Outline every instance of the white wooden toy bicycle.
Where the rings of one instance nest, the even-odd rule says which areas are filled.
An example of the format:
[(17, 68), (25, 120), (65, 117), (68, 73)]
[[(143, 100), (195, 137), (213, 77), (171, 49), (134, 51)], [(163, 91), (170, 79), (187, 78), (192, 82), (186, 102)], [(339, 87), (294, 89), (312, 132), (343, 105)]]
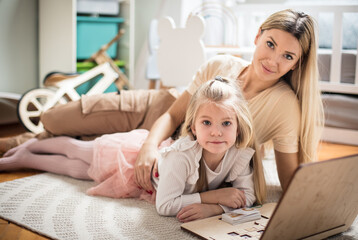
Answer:
[(89, 90), (86, 95), (100, 94), (105, 92), (112, 83), (116, 82), (117, 88), (120, 89), (125, 85), (129, 87), (129, 83), (127, 78), (119, 68), (115, 64), (111, 58), (106, 53), (106, 51), (110, 45), (120, 37), (124, 32), (122, 29), (117, 36), (109, 43), (105, 45), (88, 60), (89, 61), (93, 60), (99, 65), (84, 73), (79, 75), (58, 74), (50, 80), (45, 79), (44, 84), (45, 88), (39, 88), (30, 90), (23, 95), (20, 100), (17, 108), (19, 120), (27, 130), (38, 134), (44, 130), (43, 125), (40, 121), (40, 117), (41, 113), (58, 104), (63, 104), (72, 101), (79, 100), (81, 96), (76, 90), (76, 87), (99, 76), (101, 77)]

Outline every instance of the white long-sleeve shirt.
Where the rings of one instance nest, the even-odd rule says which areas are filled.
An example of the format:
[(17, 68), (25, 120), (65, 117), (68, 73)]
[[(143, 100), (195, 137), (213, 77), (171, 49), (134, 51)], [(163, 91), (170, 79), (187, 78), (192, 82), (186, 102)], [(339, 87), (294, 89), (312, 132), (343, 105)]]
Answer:
[[(196, 203), (201, 203), (200, 193), (195, 192), (196, 183), (199, 177), (199, 164), (202, 154), (202, 147), (188, 136), (178, 140), (170, 146), (161, 150), (162, 157), (158, 162), (159, 179), (155, 177), (152, 181), (157, 191), (156, 198), (156, 207), (159, 214), (169, 216), (174, 216), (184, 207)], [(208, 190), (212, 190), (216, 189), (224, 182), (230, 182), (234, 187), (244, 191), (246, 199), (247, 206), (251, 206), (255, 202), (256, 198), (254, 193), (253, 172), (250, 166), (250, 161), (255, 151), (251, 148), (239, 149), (235, 147), (231, 147), (226, 153), (223, 159), (214, 172), (205, 165), (208, 183)], [(225, 212), (232, 209), (225, 206), (221, 206)]]

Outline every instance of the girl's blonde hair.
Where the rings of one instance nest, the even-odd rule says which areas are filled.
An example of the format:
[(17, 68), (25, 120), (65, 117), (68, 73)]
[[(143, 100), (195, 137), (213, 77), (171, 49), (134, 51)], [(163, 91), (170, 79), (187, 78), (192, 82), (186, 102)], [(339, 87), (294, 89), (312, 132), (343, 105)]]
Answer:
[(268, 17), (260, 27), (261, 32), (272, 29), (279, 29), (292, 34), (299, 42), (301, 49), (301, 56), (294, 70), (289, 71), (283, 78), (291, 87), (295, 93), (299, 101), (301, 112), (299, 146), (299, 162), (302, 163), (314, 161), (317, 159), (317, 150), (324, 122), (324, 118), (323, 107), (319, 87), (319, 76), (317, 62), (317, 50), (314, 21), (309, 15), (289, 9), (287, 9), (275, 13)]
[[(256, 150), (250, 164), (253, 168), (254, 174), (254, 183), (256, 198), (258, 203), (263, 203), (266, 196), (266, 186), (261, 159), (259, 155), (259, 151), (257, 147), (254, 135), (253, 122), (248, 106), (243, 96), (236, 83), (227, 79), (221, 77), (217, 77), (213, 80), (211, 80), (202, 85), (192, 96), (186, 113), (185, 121), (182, 127), (181, 135), (184, 136), (190, 135), (193, 139), (195, 137), (192, 132), (191, 128), (195, 122), (199, 108), (204, 104), (209, 103), (214, 103), (231, 111), (233, 110), (236, 114), (238, 125), (238, 131), (239, 133), (235, 143), (235, 148), (243, 148), (250, 147)], [(199, 192), (207, 188), (206, 170), (203, 163), (203, 159), (200, 160), (199, 177), (196, 187)]]

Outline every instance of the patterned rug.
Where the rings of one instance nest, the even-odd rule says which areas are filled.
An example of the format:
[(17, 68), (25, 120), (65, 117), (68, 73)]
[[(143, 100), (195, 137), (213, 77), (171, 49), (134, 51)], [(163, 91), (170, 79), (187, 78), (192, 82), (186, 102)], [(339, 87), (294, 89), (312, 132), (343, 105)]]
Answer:
[(55, 239), (66, 239), (70, 240), (85, 239), (107, 240), (114, 239), (196, 239), (194, 236), (180, 229), (180, 223), (173, 217), (163, 217), (158, 215), (155, 209), (155, 206), (144, 201), (133, 199), (114, 199), (103, 197), (94, 197), (86, 195), (85, 191), (94, 184), (93, 182), (76, 180), (68, 177), (46, 173), (2, 183), (0, 185), (0, 217), (10, 221), (46, 236)]
[[(86, 195), (86, 190), (94, 185), (94, 182), (78, 180), (63, 176), (47, 173), (36, 175), (11, 181), (0, 183), (0, 217), (15, 223), (36, 232), (53, 239), (70, 240), (83, 239), (87, 240), (92, 239), (98, 240), (127, 239), (198, 239), (194, 236), (180, 229), (180, 223), (173, 217), (163, 217), (158, 215), (154, 205), (135, 199), (115, 199), (103, 197), (94, 197)], [(264, 160), (265, 177), (269, 187), (268, 202), (277, 202), (282, 192), (280, 186), (273, 158)], [(358, 216), (351, 227), (347, 232), (328, 238), (336, 240), (346, 240), (358, 239)]]

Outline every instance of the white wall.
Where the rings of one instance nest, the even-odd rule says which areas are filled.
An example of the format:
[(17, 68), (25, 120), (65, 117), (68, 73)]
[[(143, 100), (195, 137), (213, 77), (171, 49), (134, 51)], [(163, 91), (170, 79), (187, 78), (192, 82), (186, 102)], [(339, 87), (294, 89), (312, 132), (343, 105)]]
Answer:
[(39, 20), (38, 28), (39, 36), (38, 40), (39, 42), (39, 76), (41, 81), (40, 85), (47, 74), (54, 71), (65, 72), (76, 72), (76, 0), (39, 0), (39, 14), (38, 12)]
[(9, 92), (21, 94), (32, 88), (38, 87), (38, 29), (37, 25), (38, 21), (38, 0), (0, 0), (0, 92)]

